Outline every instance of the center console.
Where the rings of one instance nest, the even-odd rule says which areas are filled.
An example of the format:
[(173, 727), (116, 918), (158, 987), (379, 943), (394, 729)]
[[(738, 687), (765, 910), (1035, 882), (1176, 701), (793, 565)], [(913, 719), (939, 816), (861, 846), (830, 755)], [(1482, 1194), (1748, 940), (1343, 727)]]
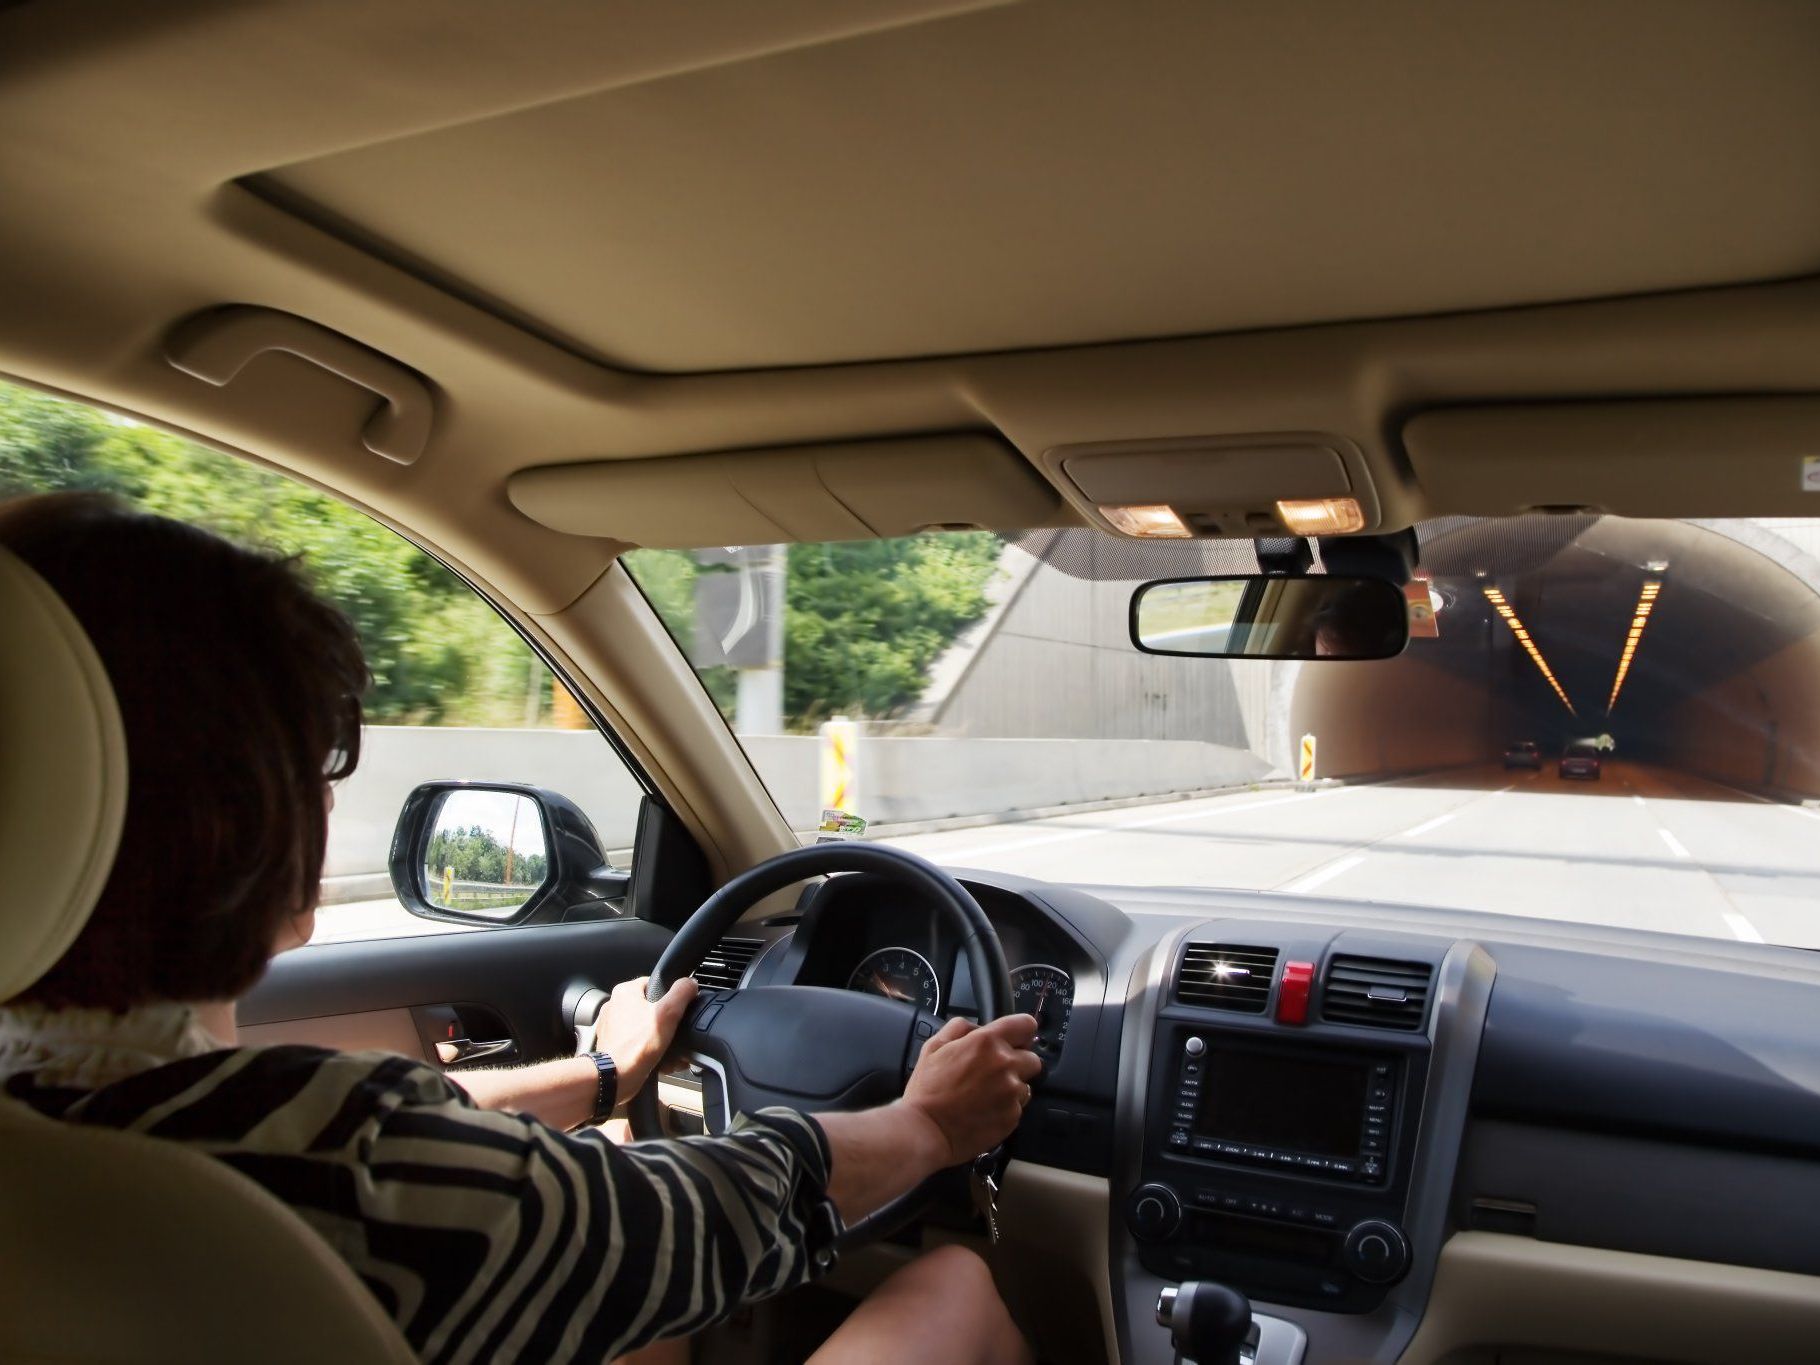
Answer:
[(1190, 942), (1179, 948), (1152, 1034), (1137, 1177), (1125, 1197), (1124, 1218), (1143, 1268), (1166, 1281), (1213, 1280), (1270, 1303), (1348, 1314), (1369, 1313), (1410, 1269), (1412, 1250), (1406, 1217), (1430, 1059), (1429, 1018), (1439, 960), (1408, 952), (1398, 958), (1340, 954), (1313, 946)]

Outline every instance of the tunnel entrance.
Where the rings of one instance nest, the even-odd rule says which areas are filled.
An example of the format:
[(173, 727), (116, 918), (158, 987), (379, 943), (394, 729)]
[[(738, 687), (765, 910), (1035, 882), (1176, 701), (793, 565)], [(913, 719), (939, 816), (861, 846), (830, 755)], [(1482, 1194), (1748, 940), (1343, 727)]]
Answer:
[[(1449, 519), (1422, 526), (1422, 565), (1437, 605), (1438, 637), (1414, 639), (1405, 655), (1391, 663), (1299, 666), (1290, 685), (1289, 732), (1319, 736), (1322, 775), (1360, 777), (1477, 766), (1494, 781), (1512, 744), (1533, 740), (1551, 774), (1566, 745), (1593, 740), (1610, 760), (1681, 772), (1773, 797), (1820, 797), (1820, 565), (1806, 547), (1814, 523), (1643, 521), (1604, 516), (1537, 516), (1499, 520)], [(1619, 791), (1620, 786), (1586, 782), (1587, 790)]]

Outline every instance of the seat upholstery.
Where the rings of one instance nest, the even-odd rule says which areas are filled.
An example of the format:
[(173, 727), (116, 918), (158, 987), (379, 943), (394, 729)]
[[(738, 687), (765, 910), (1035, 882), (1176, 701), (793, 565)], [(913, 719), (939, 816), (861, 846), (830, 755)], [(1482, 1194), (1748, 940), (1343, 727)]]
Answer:
[[(401, 1334), (343, 1260), (292, 1212), (258, 1186), (203, 1154), (157, 1139), (54, 1122), (12, 1101), (0, 1100), (0, 1361), (160, 1365), (164, 1362), (260, 1361), (268, 1365), (328, 1361), (349, 1365), (414, 1359)], [(0, 656), (0, 886), (0, 1001), (26, 988), (54, 963), (79, 933), (106, 880), (120, 835), (128, 773), (124, 734), (107, 676), (79, 624), (46, 583), (16, 558), (0, 549), (0, 616), (7, 642)]]

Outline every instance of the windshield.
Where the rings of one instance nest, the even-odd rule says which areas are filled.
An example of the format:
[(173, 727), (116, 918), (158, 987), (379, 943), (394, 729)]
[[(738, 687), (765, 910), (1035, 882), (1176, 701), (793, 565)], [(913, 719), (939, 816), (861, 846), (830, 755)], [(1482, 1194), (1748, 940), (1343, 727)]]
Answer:
[(1482, 910), (1757, 942), (1820, 945), (1820, 520), (1634, 521), (1585, 515), (1424, 523), (1407, 652), (1394, 660), (1367, 662), (1224, 660), (1143, 655), (1129, 643), (1130, 593), (1148, 578), (1257, 571), (1249, 542), (1133, 542), (1083, 530), (1035, 532), (1013, 540), (975, 531), (866, 543), (629, 553), (626, 563), (686, 653), (795, 829), (887, 840), (946, 864), (1087, 884), (1230, 887)]

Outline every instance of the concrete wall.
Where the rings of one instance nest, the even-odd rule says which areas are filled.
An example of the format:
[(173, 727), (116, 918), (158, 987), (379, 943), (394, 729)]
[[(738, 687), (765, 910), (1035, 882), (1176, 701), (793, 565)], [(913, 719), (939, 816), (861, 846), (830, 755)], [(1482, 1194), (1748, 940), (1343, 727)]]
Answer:
[(1289, 718), (1292, 743), (1310, 731), (1318, 737), (1317, 776), (1352, 777), (1442, 768), (1486, 761), (1500, 752), (1493, 725), (1493, 692), (1486, 680), (1425, 660), (1422, 650), (1430, 641), (1414, 641), (1409, 652), (1393, 660), (1353, 663), (1324, 662), (1299, 669)]
[(1815, 693), (1815, 680), (1820, 678), (1820, 640), (1810, 635), (1677, 707), (1663, 728), (1663, 758), (1673, 765), (1751, 790), (1766, 789), (1807, 798), (1820, 797), (1820, 702)]
[[(866, 737), (860, 744), (857, 812), (880, 824), (976, 815), (1001, 815), (1058, 805), (1161, 795), (1242, 784), (1268, 775), (1267, 764), (1246, 750), (1194, 741), (970, 739), (919, 737)], [(384, 872), (397, 816), (409, 791), (420, 782), (449, 778), (526, 782), (560, 791), (586, 810), (609, 849), (631, 845), (641, 791), (609, 745), (592, 731), (368, 727), (358, 770), (336, 790), (325, 875), (339, 877)], [(778, 736), (742, 740), (793, 829), (809, 829), (819, 820), (819, 749), (814, 737)]]

